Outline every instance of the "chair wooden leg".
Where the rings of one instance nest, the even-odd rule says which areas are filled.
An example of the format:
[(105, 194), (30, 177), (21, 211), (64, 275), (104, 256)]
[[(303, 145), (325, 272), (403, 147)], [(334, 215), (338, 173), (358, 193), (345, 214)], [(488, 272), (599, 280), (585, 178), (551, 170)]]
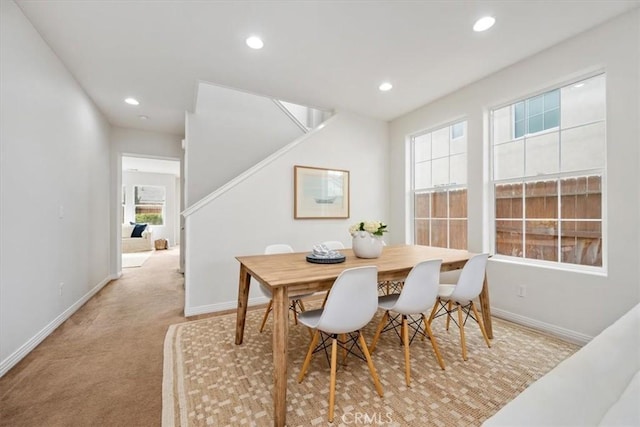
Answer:
[(343, 344), (342, 350), (343, 356), (342, 361), (342, 365), (346, 365), (346, 361), (348, 353), (346, 346), (346, 334), (340, 334), (340, 337), (339, 335), (340, 340)]
[(451, 300), (450, 299), (447, 303), (447, 313), (446, 324), (446, 328), (447, 332), (449, 330), (451, 314), (453, 304)]
[(306, 309), (304, 305), (302, 300), (297, 300), (298, 304), (299, 303), (301, 309), (301, 313), (302, 312), (306, 311)]
[(463, 312), (462, 308), (460, 304), (455, 304), (457, 305), (458, 315), (460, 333), (460, 337), (462, 350), (462, 354), (463, 360), (467, 361), (467, 351), (466, 346), (464, 329), (463, 316)]
[(271, 312), (273, 301), (274, 300), (270, 299), (266, 310), (261, 324), (259, 332), (262, 333), (264, 328), (270, 312)]
[(387, 311), (386, 310), (377, 328), (373, 339), (370, 348), (370, 352), (373, 353), (376, 347), (377, 343), (377, 342), (382, 331), (386, 325), (388, 321), (389, 316), (389, 312)]
[(324, 308), (327, 300), (328, 298), (329, 292), (328, 290), (325, 294), (325, 296), (322, 303), (321, 308)]
[(301, 383), (303, 380), (311, 360), (313, 353), (313, 351), (317, 343), (320, 331), (316, 330), (313, 336), (306, 356), (300, 373), (298, 378), (298, 382)]
[(425, 330), (427, 333), (432, 345), (435, 355), (440, 366), (444, 371), (445, 367), (445, 366), (441, 355), (434, 335), (433, 334), (429, 324), (424, 314), (422, 314), (422, 316), (425, 326)]
[(404, 348), (405, 364), (405, 379), (407, 387), (411, 386), (410, 385), (410, 351), (409, 346), (410, 342), (409, 341), (408, 324), (407, 320), (406, 315), (402, 315), (402, 339)]
[(364, 355), (367, 361), (368, 366), (377, 392), (380, 397), (383, 397), (383, 391), (376, 371), (371, 358), (370, 354), (363, 336), (360, 332), (358, 332), (359, 336), (359, 341)]
[(441, 302), (440, 298), (438, 297), (435, 302), (428, 320), (428, 323), (431, 324), (434, 318), (439, 306), (440, 306)]
[(477, 320), (481, 330), (482, 334), (487, 345), (490, 349), (491, 345), (488, 336), (485, 329), (483, 319), (480, 317), (478, 311), (472, 301), (470, 304), (474, 314)]
[(297, 325), (298, 325), (297, 312), (296, 304), (296, 300), (292, 300), (291, 302), (291, 306), (293, 309), (294, 324)]
[(331, 361), (330, 389), (329, 394), (329, 408), (328, 421), (332, 424), (334, 416), (335, 392), (336, 379), (337, 361), (337, 340), (335, 336), (332, 338)]

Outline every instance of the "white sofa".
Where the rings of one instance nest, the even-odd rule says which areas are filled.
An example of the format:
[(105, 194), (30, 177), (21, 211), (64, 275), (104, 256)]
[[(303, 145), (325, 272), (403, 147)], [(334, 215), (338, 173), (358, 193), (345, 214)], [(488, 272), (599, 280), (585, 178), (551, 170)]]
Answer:
[(130, 237), (135, 226), (131, 225), (122, 224), (122, 253), (128, 253), (154, 250), (154, 246), (152, 238), (152, 231), (149, 225), (142, 233), (142, 237), (138, 238)]
[(575, 353), (529, 387), (512, 401), (483, 423), (483, 427), (511, 426), (640, 426), (640, 303)]

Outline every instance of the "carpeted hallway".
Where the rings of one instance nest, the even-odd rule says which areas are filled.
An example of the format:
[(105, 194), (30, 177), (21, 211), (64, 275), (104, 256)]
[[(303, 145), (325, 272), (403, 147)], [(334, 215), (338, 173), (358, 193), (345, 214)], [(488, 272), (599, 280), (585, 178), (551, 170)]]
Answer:
[(118, 426), (157, 426), (161, 425), (163, 353), (164, 338), (169, 325), (186, 321), (182, 313), (184, 297), (183, 276), (177, 272), (180, 251), (176, 248), (165, 251), (156, 251), (142, 267), (124, 269), (122, 278), (107, 285), (24, 359), (0, 379), (0, 426), (87, 426), (91, 425)]

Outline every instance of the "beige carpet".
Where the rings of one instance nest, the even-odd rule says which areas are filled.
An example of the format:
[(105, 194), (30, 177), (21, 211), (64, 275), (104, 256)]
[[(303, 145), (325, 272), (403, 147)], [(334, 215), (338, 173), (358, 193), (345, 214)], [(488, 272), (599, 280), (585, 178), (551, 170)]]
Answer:
[(161, 425), (163, 358), (163, 343), (169, 325), (186, 321), (183, 315), (184, 295), (184, 278), (177, 271), (179, 264), (179, 249), (173, 248), (169, 250), (156, 251), (141, 268), (125, 269), (121, 278), (109, 283), (13, 368), (0, 379), (0, 427), (121, 427), (148, 427)]
[[(394, 332), (384, 333), (372, 357), (384, 389), (384, 399), (376, 394), (365, 363), (350, 355), (346, 365), (338, 367), (334, 426), (354, 425), (358, 416), (361, 425), (417, 426), (462, 426), (479, 425), (528, 386), (578, 349), (577, 346), (495, 318), (492, 348), (486, 347), (476, 324), (467, 324), (468, 361), (461, 360), (458, 330), (454, 324), (448, 334), (444, 329), (444, 317), (434, 320), (433, 328), (446, 364), (446, 371), (438, 367), (429, 342), (416, 339), (411, 346), (412, 388), (405, 387), (403, 351)], [(163, 426), (272, 426), (272, 358), (270, 325), (262, 334), (257, 333), (263, 311), (248, 311), (244, 345), (235, 346), (235, 314), (173, 325), (169, 328), (165, 341), (163, 393)], [(296, 382), (309, 342), (309, 334), (303, 327), (292, 324), (289, 337), (288, 426), (304, 426), (327, 425), (329, 367), (323, 352), (315, 354), (306, 377), (301, 385)], [(372, 338), (380, 313), (364, 332), (368, 344)]]

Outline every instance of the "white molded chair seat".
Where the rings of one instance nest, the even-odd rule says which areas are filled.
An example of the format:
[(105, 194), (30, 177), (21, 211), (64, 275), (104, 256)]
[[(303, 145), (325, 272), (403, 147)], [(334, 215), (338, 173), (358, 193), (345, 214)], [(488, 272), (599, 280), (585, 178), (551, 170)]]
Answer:
[[(414, 337), (419, 334), (430, 339), (436, 359), (441, 368), (445, 369), (444, 363), (440, 354), (436, 340), (424, 313), (435, 303), (437, 297), (440, 271), (442, 259), (421, 262), (414, 266), (407, 277), (400, 293), (382, 296), (378, 298), (378, 307), (386, 311), (385, 312), (378, 326), (370, 348), (373, 353), (381, 333), (393, 329), (397, 330), (397, 326), (400, 325), (400, 336), (404, 348), (405, 362), (405, 375), (406, 385), (410, 387), (410, 361), (409, 346)], [(389, 317), (389, 311), (397, 312), (399, 316)], [(414, 332), (411, 338), (409, 338), (409, 326)], [(419, 316), (418, 320), (413, 320), (412, 315)], [(396, 320), (400, 315), (401, 319), (400, 323)]]
[[(434, 318), (446, 315), (446, 328), (448, 331), (451, 319), (459, 326), (463, 361), (467, 359), (467, 353), (464, 328), (466, 321), (469, 317), (477, 322), (487, 346), (490, 348), (491, 344), (484, 328), (483, 320), (480, 316), (474, 304), (473, 300), (479, 296), (483, 286), (485, 275), (488, 254), (478, 254), (469, 259), (463, 268), (456, 285), (446, 284), (440, 284), (438, 288), (438, 296), (432, 310), (428, 323), (431, 324)], [(456, 310), (458, 314), (458, 318), (457, 323), (452, 314)]]
[(455, 289), (456, 285), (450, 284), (440, 284), (439, 287), (438, 292), (438, 296), (442, 299), (449, 299)]
[[(302, 295), (298, 295), (289, 297), (290, 303), (290, 310), (293, 312), (295, 325), (298, 323), (298, 305), (303, 313), (305, 309), (302, 299), (313, 294), (311, 293)], [(272, 310), (273, 302), (273, 298), (271, 290), (269, 288), (258, 282), (259, 288), (265, 297), (269, 298), (269, 302), (262, 320), (259, 332), (264, 330), (265, 325), (269, 315)], [(267, 255), (272, 254), (293, 253), (294, 251), (290, 245), (286, 244), (273, 244), (266, 247), (264, 253)]]
[(328, 249), (333, 250), (340, 250), (345, 249), (345, 248), (344, 244), (340, 241), (324, 241), (326, 242), (322, 242), (322, 245), (326, 246)]
[(315, 309), (313, 310), (308, 310), (302, 313), (298, 317), (298, 321), (304, 325), (312, 329), (316, 329), (318, 325), (324, 309)]
[(391, 310), (396, 304), (399, 298), (400, 294), (389, 294), (391, 295), (386, 295), (378, 297), (378, 307), (386, 311)]
[[(337, 349), (339, 345), (344, 351), (344, 359), (354, 346), (359, 348), (366, 361), (376, 389), (380, 397), (384, 396), (382, 388), (365, 341), (359, 330), (371, 321), (377, 309), (377, 268), (373, 266), (352, 268), (345, 270), (339, 275), (329, 293), (324, 307), (320, 309), (310, 310), (300, 314), (298, 319), (300, 323), (315, 330), (297, 382), (302, 382), (314, 353), (327, 347), (328, 338), (323, 338), (322, 343), (316, 347), (320, 335), (329, 336), (331, 343), (331, 368), (328, 421), (333, 423), (334, 413), (335, 393), (337, 362)], [(348, 333), (349, 340), (345, 339)]]

